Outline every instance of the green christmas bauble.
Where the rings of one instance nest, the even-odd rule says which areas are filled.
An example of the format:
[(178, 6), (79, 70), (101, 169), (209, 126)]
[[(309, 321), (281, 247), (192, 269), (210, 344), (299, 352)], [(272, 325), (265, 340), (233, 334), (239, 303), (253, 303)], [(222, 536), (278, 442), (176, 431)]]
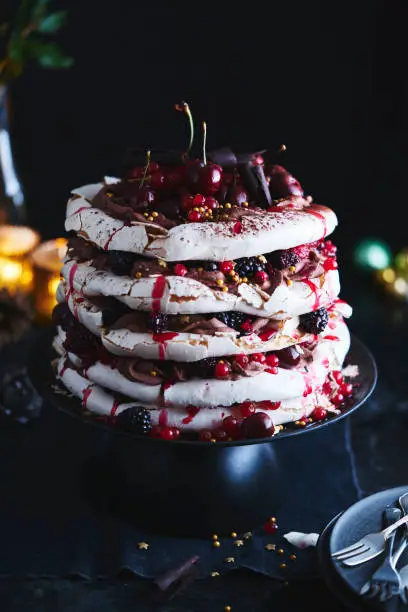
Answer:
[(383, 240), (376, 238), (368, 238), (359, 242), (355, 248), (354, 253), (354, 261), (359, 267), (364, 269), (379, 270), (389, 267), (392, 260), (392, 253), (390, 247)]

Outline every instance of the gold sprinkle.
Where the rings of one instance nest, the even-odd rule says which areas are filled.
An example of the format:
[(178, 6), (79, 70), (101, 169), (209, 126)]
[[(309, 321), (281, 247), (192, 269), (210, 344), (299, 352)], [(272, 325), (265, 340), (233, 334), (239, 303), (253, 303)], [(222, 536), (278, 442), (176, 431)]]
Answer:
[(242, 205), (244, 207), (248, 207), (249, 206), (248, 202), (243, 202)]
[(262, 262), (262, 263), (266, 263), (267, 260), (266, 259), (263, 255), (259, 255), (261, 256), (258, 256), (258, 260)]
[(225, 605), (224, 612), (231, 612), (232, 610), (231, 606), (227, 605), (226, 607)]
[(205, 210), (203, 207), (199, 207), (199, 212), (203, 213)]
[(292, 273), (293, 272), (296, 270), (296, 267), (292, 265), (292, 266), (289, 267), (289, 269)]
[(242, 282), (244, 283), (248, 283), (248, 278), (246, 277), (242, 277)]
[(276, 523), (276, 519), (277, 521), (276, 517), (270, 517), (269, 520), (270, 522), (275, 523)]
[(310, 417), (307, 418), (309, 419), (307, 419), (309, 423), (312, 423), (313, 421), (314, 420)]
[(286, 563), (281, 563), (279, 567), (282, 569), (286, 569), (287, 565)]
[(225, 206), (226, 209), (231, 209), (232, 207), (231, 203), (226, 203)]
[(224, 283), (225, 282), (221, 279), (218, 279), (216, 282), (218, 286), (222, 286)]
[(295, 422), (296, 427), (297, 426), (299, 426), (299, 422), (297, 419)]
[(161, 267), (165, 268), (167, 267), (167, 263), (165, 261), (161, 260), (158, 261), (160, 262), (158, 262)]
[(222, 289), (223, 292), (228, 292), (228, 287), (227, 286), (223, 286)]
[(220, 547), (221, 544), (220, 543), (218, 540), (215, 540), (213, 543), (213, 547), (217, 547), (216, 548)]
[(233, 277), (237, 274), (235, 272), (233, 269), (229, 271), (228, 274)]
[(234, 541), (234, 546), (239, 547), (245, 546), (244, 545), (244, 541), (240, 539), (238, 539)]
[(148, 217), (149, 215), (149, 213), (147, 212), (145, 212), (143, 213), (145, 217)]
[(160, 215), (159, 214), (157, 211), (153, 211), (155, 212), (152, 212), (152, 215), (155, 219), (156, 218)]
[(216, 577), (220, 576), (220, 573), (217, 571), (212, 571), (210, 575), (212, 576), (210, 577)]
[(230, 535), (231, 535), (232, 538), (236, 538), (237, 537), (237, 533), (234, 531), (232, 531)]
[(288, 286), (292, 285), (292, 283), (293, 281), (289, 279), (286, 279), (286, 283)]
[(193, 210), (194, 211), (199, 212), (199, 208), (198, 207), (194, 207)]
[(137, 272), (136, 274), (136, 278), (141, 278), (142, 277), (142, 273), (141, 272)]
[(277, 552), (279, 555), (283, 555), (284, 554), (284, 550), (281, 548), (277, 550)]
[(235, 562), (235, 558), (231, 556), (227, 557), (226, 557), (224, 561), (227, 563), (233, 563)]
[(202, 272), (205, 270), (201, 267), (200, 267), (198, 268), (197, 269), (198, 272)]
[(210, 441), (212, 443), (216, 443), (216, 439), (215, 438), (211, 438)]
[(154, 370), (153, 369), (150, 373), (151, 376), (156, 377), (157, 375), (157, 371)]
[(252, 532), (250, 531), (243, 533), (243, 538), (246, 540), (252, 537)]
[(268, 551), (272, 551), (276, 550), (276, 546), (277, 545), (273, 544), (270, 543), (266, 545), (265, 548)]
[(150, 222), (154, 220), (153, 216), (149, 215), (147, 218), (148, 222), (149, 220)]
[(220, 204), (218, 207), (218, 208), (223, 209), (224, 207), (224, 205)]
[(181, 322), (184, 323), (188, 323), (190, 320), (190, 316), (188, 315), (182, 315), (181, 318)]
[(292, 553), (289, 558), (293, 561), (296, 560), (297, 556), (296, 558), (296, 554)]
[(113, 192), (108, 192), (110, 191), (106, 192), (107, 197), (111, 198), (113, 196)]
[(146, 542), (141, 542), (137, 543), (138, 550), (148, 550), (149, 548), (149, 544)]
[(212, 540), (218, 540), (218, 536), (217, 534), (213, 534), (212, 536)]

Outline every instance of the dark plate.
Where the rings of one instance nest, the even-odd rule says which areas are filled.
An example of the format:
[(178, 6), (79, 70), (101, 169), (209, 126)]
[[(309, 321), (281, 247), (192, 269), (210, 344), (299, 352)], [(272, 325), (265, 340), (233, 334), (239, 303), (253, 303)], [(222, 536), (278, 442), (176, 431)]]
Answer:
[[(382, 530), (382, 512), (387, 505), (397, 503), (399, 495), (408, 491), (408, 485), (380, 491), (368, 496), (357, 502), (330, 522), (320, 536), (318, 544), (318, 553), (319, 565), (323, 576), (328, 585), (343, 603), (352, 610), (380, 609), (387, 609), (377, 602), (360, 596), (360, 590), (383, 560), (383, 554), (356, 567), (348, 567), (332, 560), (330, 555), (334, 552), (351, 544), (369, 532)], [(405, 551), (399, 562), (399, 568), (408, 563), (408, 551)], [(404, 610), (406, 609), (401, 602), (398, 609)]]
[[(373, 356), (366, 346), (353, 334), (351, 334), (351, 344), (349, 352), (346, 358), (346, 363), (359, 365), (359, 375), (357, 379), (359, 385), (354, 391), (353, 396), (346, 407), (340, 414), (325, 420), (312, 423), (303, 428), (287, 427), (279, 434), (271, 438), (263, 438), (233, 441), (223, 441), (217, 442), (217, 447), (250, 445), (262, 443), (268, 443), (313, 431), (319, 430), (343, 419), (351, 414), (369, 398), (375, 387), (377, 380), (377, 367)], [(55, 330), (50, 330), (44, 337), (29, 361), (29, 373), (33, 383), (39, 392), (48, 399), (61, 410), (86, 422), (97, 427), (112, 430), (111, 426), (103, 421), (84, 416), (81, 403), (78, 398), (56, 393), (54, 388), (56, 381), (51, 365), (51, 361), (56, 355), (51, 346), (52, 339), (55, 334)], [(213, 443), (189, 439), (172, 440), (170, 444), (213, 446)], [(144, 437), (115, 429), (115, 434), (140, 439)], [(168, 444), (168, 441), (157, 438), (149, 438), (150, 443)], [(40, 360), (37, 357), (38, 353), (45, 357)]]

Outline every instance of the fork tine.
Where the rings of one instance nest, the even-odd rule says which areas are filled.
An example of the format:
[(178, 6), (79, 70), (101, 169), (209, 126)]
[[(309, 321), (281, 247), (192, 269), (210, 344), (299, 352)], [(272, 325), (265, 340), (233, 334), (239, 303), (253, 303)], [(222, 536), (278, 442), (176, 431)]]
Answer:
[(371, 550), (369, 546), (364, 546), (354, 551), (351, 551), (335, 558), (334, 561), (343, 561), (356, 558), (365, 557), (370, 551)]
[(331, 554), (331, 557), (335, 559), (339, 557), (341, 555), (354, 551), (363, 546), (364, 546), (364, 543), (360, 541), (342, 549), (338, 550)]
[(353, 567), (363, 563), (372, 559), (379, 555), (383, 551), (379, 551), (369, 548), (363, 553), (346, 558), (342, 560), (343, 565), (345, 565), (349, 567)]

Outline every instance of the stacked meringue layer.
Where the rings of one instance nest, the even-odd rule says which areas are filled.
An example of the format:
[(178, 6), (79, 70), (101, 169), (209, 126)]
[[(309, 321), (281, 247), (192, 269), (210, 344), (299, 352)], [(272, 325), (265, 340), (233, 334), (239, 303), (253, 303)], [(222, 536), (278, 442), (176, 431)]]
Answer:
[(98, 205), (98, 197), (117, 181), (98, 183), (74, 190), (67, 206), (66, 229), (69, 233), (69, 246), (57, 294), (58, 304), (53, 314), (58, 330), (53, 344), (58, 353), (57, 377), (90, 413), (108, 418), (112, 424), (135, 423), (135, 431), (169, 439), (184, 435), (214, 440), (275, 435), (290, 422), (300, 426), (339, 413), (351, 391), (340, 373), (351, 341), (344, 319), (351, 315), (353, 309), (339, 298), (340, 288), (335, 246), (327, 239), (338, 223), (333, 211), (300, 196), (290, 196), (267, 209), (237, 208), (216, 222), (182, 223), (169, 228), (145, 219), (128, 221), (120, 219), (111, 211)]

